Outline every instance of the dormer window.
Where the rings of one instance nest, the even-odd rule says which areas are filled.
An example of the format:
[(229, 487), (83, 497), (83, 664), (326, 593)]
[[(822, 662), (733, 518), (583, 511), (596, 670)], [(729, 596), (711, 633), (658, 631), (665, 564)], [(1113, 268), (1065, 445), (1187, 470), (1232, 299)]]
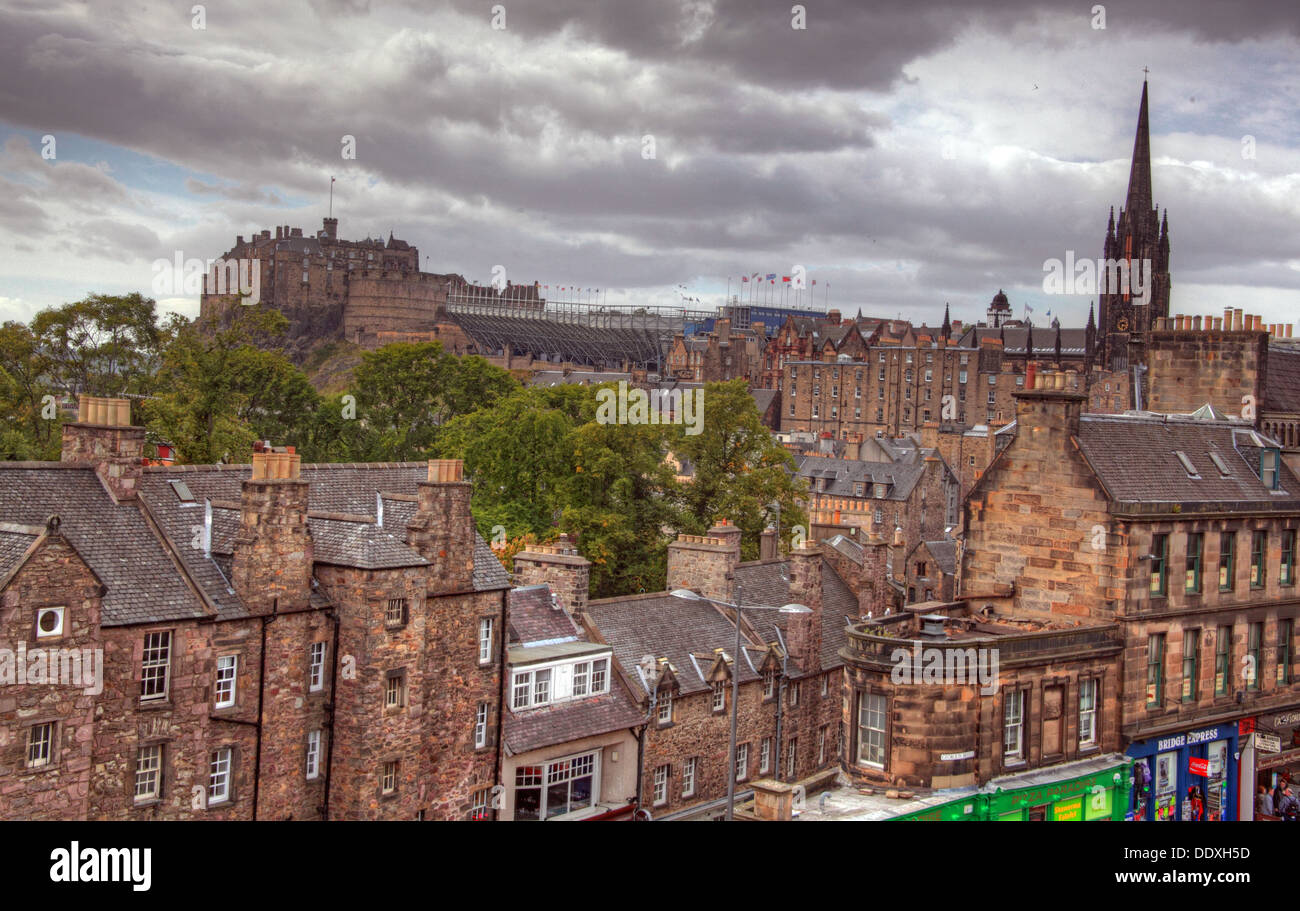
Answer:
[(721, 680), (712, 683), (712, 711), (717, 712), (724, 711), (726, 706), (726, 682)]
[(1280, 451), (1276, 449), (1262, 449), (1260, 456), (1260, 477), (1266, 488), (1273, 490), (1280, 490), (1280, 474), (1279, 469)]
[(763, 690), (764, 699), (772, 699), (775, 693), (775, 675), (773, 671), (769, 670), (764, 673), (764, 692)]
[(673, 697), (671, 691), (667, 690), (663, 690), (658, 693), (657, 718), (659, 724), (664, 725), (671, 723), (672, 719)]

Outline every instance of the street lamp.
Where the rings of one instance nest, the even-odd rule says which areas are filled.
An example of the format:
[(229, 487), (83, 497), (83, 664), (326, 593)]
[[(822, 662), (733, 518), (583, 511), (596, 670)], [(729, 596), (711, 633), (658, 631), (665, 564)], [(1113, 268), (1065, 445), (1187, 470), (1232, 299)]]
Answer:
[(736, 761), (737, 755), (737, 733), (740, 659), (741, 655), (741, 623), (744, 609), (776, 611), (787, 614), (802, 614), (811, 613), (811, 609), (804, 605), (789, 603), (781, 606), (751, 605), (747, 608), (742, 608), (743, 596), (742, 586), (737, 582), (737, 604), (706, 597), (687, 589), (678, 589), (671, 592), (673, 596), (690, 600), (707, 601), (735, 608), (736, 643), (733, 658), (732, 689), (732, 704), (731, 708), (727, 812), (726, 819), (731, 822), (734, 818), (735, 791), (737, 779)]

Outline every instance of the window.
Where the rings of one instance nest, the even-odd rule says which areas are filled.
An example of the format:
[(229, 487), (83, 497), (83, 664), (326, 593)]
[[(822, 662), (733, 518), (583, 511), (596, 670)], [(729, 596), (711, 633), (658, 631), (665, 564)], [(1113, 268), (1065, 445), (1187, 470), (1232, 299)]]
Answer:
[(1223, 592), (1232, 590), (1235, 584), (1235, 545), (1236, 535), (1235, 531), (1221, 533), (1220, 543), (1219, 566), (1219, 590)]
[(317, 729), (308, 733), (305, 762), (305, 775), (308, 780), (316, 779), (319, 774), (319, 766), (321, 739), (321, 731)]
[(315, 692), (323, 689), (323, 674), (326, 644), (322, 642), (317, 642), (310, 645), (309, 658), (309, 691)]
[(528, 672), (518, 672), (514, 674), (512, 688), (512, 708), (516, 709), (528, 707), (530, 703), (532, 674)]
[(479, 665), (490, 664), (493, 657), (494, 617), (482, 617), (479, 622)]
[(772, 738), (767, 737), (762, 739), (760, 749), (759, 774), (767, 774), (770, 770), (771, 760)]
[(53, 638), (62, 636), (65, 608), (61, 606), (55, 607), (44, 607), (37, 611), (36, 632), (36, 638)]
[(1252, 535), (1251, 570), (1250, 585), (1252, 589), (1264, 588), (1265, 576), (1264, 559), (1266, 544), (1266, 531), (1255, 531)]
[(1004, 761), (1023, 760), (1024, 698), (1024, 691), (1020, 689), (1007, 693), (1004, 702)]
[(388, 599), (385, 614), (385, 623), (387, 627), (401, 626), (407, 624), (407, 599), (403, 598)]
[(1294, 585), (1296, 531), (1292, 529), (1287, 529), (1282, 532), (1282, 541), (1281, 560), (1279, 568), (1279, 584), (1285, 586)]
[(219, 709), (235, 706), (236, 699), (237, 656), (218, 656), (216, 670), (215, 701), (215, 707)]
[(968, 375), (966, 370), (960, 370), (958, 377), (959, 384), (966, 384), (968, 379)]
[(1279, 471), (1280, 451), (1272, 449), (1263, 449), (1260, 454), (1260, 476), (1264, 486), (1271, 490), (1276, 490), (1280, 488), (1279, 479)]
[(476, 790), (473, 794), (469, 819), (472, 821), (483, 821), (489, 819), (490, 788)]
[(1152, 539), (1150, 590), (1151, 596), (1164, 596), (1167, 590), (1166, 567), (1168, 544), (1168, 534), (1154, 534)]
[(1292, 681), (1290, 672), (1294, 626), (1294, 621), (1290, 619), (1279, 619), (1277, 628), (1276, 681), (1278, 685), (1287, 685)]
[(695, 784), (697, 761), (697, 757), (691, 757), (686, 759), (683, 766), (682, 789), (682, 797), (692, 797), (695, 792)]
[(717, 681), (712, 684), (713, 691), (712, 696), (712, 710), (716, 712), (724, 711), (726, 703), (726, 686), (725, 681)]
[(381, 792), (385, 795), (390, 795), (396, 793), (398, 778), (398, 761), (387, 761), (382, 764), (381, 775)]
[(828, 694), (829, 680), (829, 675), (823, 675), (821, 679), (821, 692), (820, 694), (822, 698), (826, 698)]
[(606, 692), (608, 688), (608, 659), (595, 659), (591, 664), (591, 694), (598, 694)]
[(488, 729), (489, 707), (488, 703), (482, 702), (477, 706), (474, 734), (475, 749), (486, 747), (488, 740)]
[(1215, 680), (1215, 695), (1224, 695), (1228, 693), (1231, 657), (1231, 642), (1232, 628), (1228, 626), (1221, 626), (1217, 628), (1216, 639)]
[(787, 752), (787, 771), (786, 769), (787, 778), (793, 779), (797, 777), (797, 738), (792, 737), (788, 743)]
[(26, 765), (29, 769), (50, 764), (54, 754), (55, 730), (55, 722), (47, 722), (31, 726), (28, 730)]
[(670, 765), (665, 764), (655, 768), (654, 773), (654, 805), (659, 806), (663, 805), (667, 803), (670, 772)]
[(1246, 666), (1246, 675), (1247, 689), (1252, 691), (1260, 689), (1260, 685), (1263, 632), (1263, 623), (1257, 622), (1249, 624), (1248, 637), (1248, 653), (1250, 658)]
[(161, 795), (162, 779), (162, 744), (151, 744), (140, 747), (136, 758), (133, 798), (135, 803), (142, 803), (158, 799)]
[(548, 819), (593, 806), (598, 766), (596, 752), (553, 761), (544, 765), (524, 766), (516, 769), (515, 806), (514, 819), (519, 820)]
[(228, 801), (230, 797), (232, 754), (231, 748), (222, 748), (210, 754), (207, 802), (210, 806)]
[(145, 636), (142, 655), (141, 702), (166, 700), (168, 693), (171, 635), (169, 631), (149, 633)]
[(1163, 673), (1165, 637), (1163, 633), (1150, 635), (1148, 643), (1147, 689), (1147, 707), (1159, 707), (1163, 700)]
[(735, 780), (742, 781), (747, 778), (749, 761), (748, 759), (749, 743), (744, 743), (737, 746), (735, 770)]
[(1185, 592), (1190, 594), (1201, 592), (1201, 563), (1203, 540), (1203, 533), (1189, 533), (1187, 537), (1185, 572)]
[(821, 725), (818, 730), (818, 742), (819, 746), (818, 759), (817, 763), (819, 767), (825, 764), (826, 760), (826, 747), (829, 730), (829, 725)]
[(667, 690), (661, 690), (658, 695), (657, 714), (658, 724), (665, 725), (671, 723), (673, 715), (673, 695), (671, 691)]
[(1098, 684), (1098, 680), (1094, 678), (1080, 680), (1079, 688), (1079, 743), (1080, 747), (1095, 745), (1097, 741), (1096, 719)]
[(1184, 630), (1183, 641), (1182, 674), (1182, 701), (1186, 703), (1195, 702), (1198, 697), (1199, 655), (1199, 630), (1195, 629)]
[(388, 674), (385, 685), (385, 708), (399, 708), (405, 705), (405, 671), (395, 671)]
[(799, 702), (800, 688), (800, 682), (794, 682), (790, 684), (788, 691), (788, 705), (792, 707), (797, 706)]
[(861, 764), (883, 768), (885, 761), (886, 721), (887, 701), (884, 695), (872, 693), (861, 693), (858, 698), (858, 738), (857, 761)]
[(587, 662), (579, 662), (574, 665), (573, 674), (572, 693), (575, 697), (587, 695), (590, 685), (590, 664)]

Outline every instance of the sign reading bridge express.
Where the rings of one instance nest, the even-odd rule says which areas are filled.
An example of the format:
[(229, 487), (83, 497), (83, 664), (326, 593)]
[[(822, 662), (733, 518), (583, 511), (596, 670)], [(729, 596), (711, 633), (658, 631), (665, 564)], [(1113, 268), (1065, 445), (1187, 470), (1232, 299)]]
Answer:
[(1132, 760), (1116, 754), (991, 779), (976, 793), (966, 793), (953, 801), (894, 817), (898, 820), (933, 821), (974, 820), (1014, 821), (1021, 820), (1066, 821), (1123, 820), (1126, 808)]

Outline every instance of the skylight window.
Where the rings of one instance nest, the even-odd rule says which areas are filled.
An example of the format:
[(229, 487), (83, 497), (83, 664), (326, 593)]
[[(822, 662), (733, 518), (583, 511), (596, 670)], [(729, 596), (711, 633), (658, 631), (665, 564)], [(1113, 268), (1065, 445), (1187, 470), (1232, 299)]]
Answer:
[(1228, 477), (1230, 473), (1225, 463), (1218, 453), (1214, 452), (1210, 452), (1209, 455), (1210, 458), (1218, 469), (1223, 477)]
[(195, 503), (195, 497), (184, 481), (178, 480), (170, 480), (169, 483), (180, 501), (184, 503)]
[(1181, 451), (1175, 451), (1175, 454), (1188, 474), (1191, 479), (1199, 479), (1199, 475), (1195, 467), (1185, 452)]

